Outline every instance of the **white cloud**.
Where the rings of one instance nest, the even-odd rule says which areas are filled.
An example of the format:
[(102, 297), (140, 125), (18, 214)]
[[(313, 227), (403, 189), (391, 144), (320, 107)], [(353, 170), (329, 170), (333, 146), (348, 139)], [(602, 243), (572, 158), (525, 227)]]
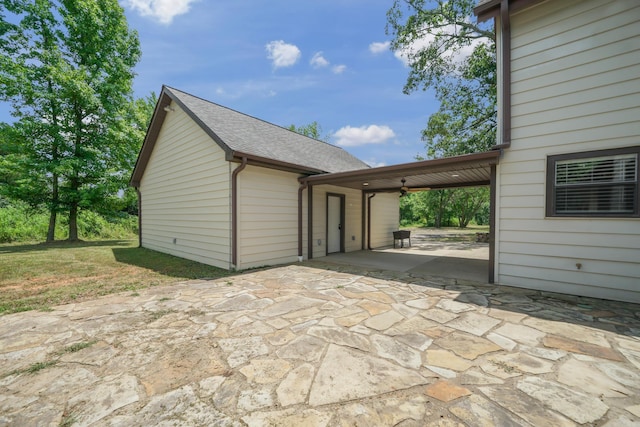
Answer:
[[(311, 66), (314, 68), (321, 68), (328, 67), (331, 63), (323, 56), (322, 52), (316, 52), (310, 61)], [(335, 74), (342, 74), (347, 68), (347, 66), (342, 64), (331, 67), (331, 71)]]
[(312, 76), (308, 75), (296, 75), (292, 76), (267, 76), (263, 79), (255, 80), (237, 80), (219, 81), (214, 83), (201, 85), (199, 91), (193, 90), (194, 93), (215, 93), (216, 98), (211, 98), (223, 102), (230, 100), (245, 99), (268, 98), (291, 92), (309, 89), (318, 85), (318, 81)]
[(381, 126), (375, 125), (371, 125), (367, 126), (357, 127), (346, 126), (340, 129), (332, 135), (337, 139), (337, 145), (347, 147), (359, 146), (369, 144), (379, 144), (384, 143), (395, 136), (395, 134), (391, 128), (385, 125)]
[[(412, 44), (404, 49), (394, 52), (394, 55), (408, 67), (411, 63), (411, 57), (426, 47), (435, 40), (435, 35), (427, 34), (421, 39), (416, 41)], [(470, 45), (464, 46), (460, 49), (455, 51), (450, 50), (442, 51), (440, 56), (450, 58), (458, 65), (464, 62), (473, 52), (476, 46), (482, 43), (481, 38), (473, 41)], [(453, 24), (443, 27), (440, 31), (441, 34), (454, 34), (459, 31), (459, 26)]]
[(319, 52), (315, 53), (310, 61), (310, 64), (315, 68), (319, 68), (328, 66), (331, 63), (323, 57), (322, 52)]
[(374, 42), (369, 45), (369, 51), (374, 54), (379, 54), (389, 49), (390, 45), (390, 41), (386, 41), (384, 42)]
[(268, 53), (268, 59), (272, 60), (272, 64), (274, 68), (289, 67), (294, 65), (298, 61), (301, 56), (301, 50), (295, 45), (286, 43), (282, 40), (268, 42), (265, 47)]
[(163, 24), (170, 24), (175, 16), (181, 15), (188, 12), (191, 4), (198, 0), (127, 0), (125, 4), (133, 10), (137, 11), (140, 15), (152, 17)]
[(231, 99), (235, 100), (249, 97), (254, 98), (258, 97), (265, 98), (276, 96), (278, 92), (271, 82), (267, 81), (253, 81), (234, 82), (228, 82), (223, 86), (216, 86), (214, 90), (216, 96), (222, 99)]
[(337, 65), (333, 67), (332, 68), (332, 72), (335, 74), (342, 74), (347, 68), (347, 66), (345, 65)]

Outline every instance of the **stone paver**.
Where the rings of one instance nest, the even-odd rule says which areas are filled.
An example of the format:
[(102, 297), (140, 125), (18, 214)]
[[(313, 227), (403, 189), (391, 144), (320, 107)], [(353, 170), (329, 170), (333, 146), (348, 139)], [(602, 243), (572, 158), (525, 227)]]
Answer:
[(318, 371), (311, 389), (309, 399), (309, 405), (318, 406), (357, 399), (409, 388), (419, 385), (427, 384), (428, 380), (416, 372), (393, 363), (387, 360), (376, 357), (354, 350), (334, 345), (330, 345), (323, 362)]
[(438, 382), (427, 387), (426, 394), (441, 401), (446, 402), (457, 399), (463, 396), (467, 396), (471, 394), (471, 391), (466, 388), (456, 385), (448, 381), (443, 380)]
[(563, 384), (571, 388), (589, 392), (589, 393), (606, 397), (626, 397), (634, 393), (606, 374), (584, 362), (571, 358), (559, 366), (558, 373), (558, 381)]
[(537, 377), (528, 377), (518, 381), (516, 385), (519, 390), (540, 401), (541, 403), (581, 424), (595, 422), (605, 415), (610, 408), (598, 398), (594, 396), (579, 392), (554, 382)]
[(219, 280), (196, 280), (57, 307), (50, 312), (25, 312), (0, 317), (0, 426), (48, 425), (99, 426), (158, 425), (219, 426), (468, 426), (577, 425), (628, 426), (640, 423), (640, 306), (423, 276), (413, 273), (370, 270), (317, 261), (262, 270)]

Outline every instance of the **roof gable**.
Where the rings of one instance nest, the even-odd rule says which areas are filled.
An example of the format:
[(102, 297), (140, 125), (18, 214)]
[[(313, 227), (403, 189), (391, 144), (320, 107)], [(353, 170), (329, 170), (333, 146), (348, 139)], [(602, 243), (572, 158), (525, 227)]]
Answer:
[(165, 109), (172, 101), (179, 105), (225, 152), (228, 160), (232, 161), (247, 157), (257, 161), (262, 166), (293, 170), (309, 174), (341, 172), (369, 168), (368, 165), (342, 149), (325, 142), (313, 139), (281, 127), (175, 89), (164, 86), (158, 102), (142, 148), (132, 175), (131, 185), (138, 186), (167, 113)]

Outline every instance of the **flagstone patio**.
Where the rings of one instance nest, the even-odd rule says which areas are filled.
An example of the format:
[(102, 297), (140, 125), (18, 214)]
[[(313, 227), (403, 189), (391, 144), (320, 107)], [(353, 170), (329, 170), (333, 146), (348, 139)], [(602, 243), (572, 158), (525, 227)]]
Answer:
[(575, 425), (628, 426), (640, 424), (640, 306), (426, 276), (413, 272), (378, 270), (328, 263), (324, 260), (263, 270), (217, 280), (198, 280), (54, 308), (51, 312), (24, 312), (0, 317), (0, 425), (69, 425), (124, 426), (137, 425), (244, 426), (468, 426)]

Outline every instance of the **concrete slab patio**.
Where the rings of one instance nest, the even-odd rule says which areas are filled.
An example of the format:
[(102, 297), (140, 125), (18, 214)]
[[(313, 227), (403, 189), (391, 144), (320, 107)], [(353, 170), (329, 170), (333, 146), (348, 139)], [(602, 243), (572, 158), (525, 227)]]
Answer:
[(474, 233), (459, 233), (446, 229), (412, 230), (411, 245), (405, 239), (405, 246), (386, 247), (354, 252), (331, 254), (325, 259), (332, 263), (351, 265), (367, 268), (382, 269), (399, 272), (407, 272), (422, 275), (465, 280), (483, 283), (487, 281), (488, 275), (489, 243), (474, 242)]
[(24, 312), (0, 317), (0, 425), (21, 426), (49, 425), (108, 426), (154, 425), (163, 426), (470, 426), (573, 425), (628, 426), (640, 424), (640, 306), (430, 277), (410, 271), (401, 272), (316, 261), (248, 273), (220, 280), (198, 280), (54, 308), (51, 312)]

